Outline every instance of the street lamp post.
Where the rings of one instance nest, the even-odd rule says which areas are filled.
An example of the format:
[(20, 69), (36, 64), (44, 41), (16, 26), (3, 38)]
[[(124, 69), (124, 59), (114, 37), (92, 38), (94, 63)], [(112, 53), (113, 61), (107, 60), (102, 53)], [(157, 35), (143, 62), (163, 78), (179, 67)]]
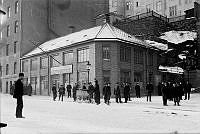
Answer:
[(88, 61), (86, 65), (87, 65), (88, 78), (88, 84), (89, 82), (89, 77), (90, 67), (91, 65), (89, 61)]

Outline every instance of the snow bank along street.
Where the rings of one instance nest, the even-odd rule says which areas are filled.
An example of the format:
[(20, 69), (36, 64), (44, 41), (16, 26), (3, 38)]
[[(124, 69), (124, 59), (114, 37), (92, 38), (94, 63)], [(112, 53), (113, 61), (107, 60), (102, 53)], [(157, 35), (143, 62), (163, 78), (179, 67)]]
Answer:
[(103, 103), (102, 99), (100, 105), (73, 102), (72, 99), (68, 99), (65, 97), (63, 102), (61, 101), (53, 101), (51, 96), (24, 96), (24, 104), (23, 115), (27, 118), (23, 119), (19, 119), (15, 118), (16, 100), (11, 96), (7, 94), (1, 94), (1, 122), (9, 124), (6, 128), (1, 128), (1, 134), (42, 134), (77, 133), (92, 133), (96, 132), (101, 133), (119, 133), (123, 133), (127, 132), (134, 133), (172, 133), (176, 131), (179, 133), (200, 133), (200, 126), (199, 128), (200, 120), (200, 94), (191, 94), (191, 100), (181, 100), (181, 106), (173, 106), (174, 103), (170, 101), (168, 103), (169, 106), (162, 106), (162, 96), (152, 96), (152, 102), (146, 102), (146, 98), (132, 98), (132, 100), (126, 104), (118, 104), (114, 102), (114, 99), (111, 100), (111, 105), (109, 106)]

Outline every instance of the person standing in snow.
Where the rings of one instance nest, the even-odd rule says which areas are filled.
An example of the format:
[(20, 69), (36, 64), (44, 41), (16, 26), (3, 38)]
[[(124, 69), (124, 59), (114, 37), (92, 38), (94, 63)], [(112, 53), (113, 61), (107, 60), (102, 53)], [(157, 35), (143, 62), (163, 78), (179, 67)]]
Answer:
[(179, 86), (177, 82), (177, 84), (173, 83), (172, 89), (173, 93), (174, 104), (176, 107), (176, 105), (180, 106), (179, 103), (180, 102), (179, 95), (180, 97), (179, 92)]
[(94, 87), (90, 81), (89, 84), (88, 89), (89, 99), (89, 103), (92, 103), (93, 95), (94, 91)]
[(52, 88), (53, 98), (54, 102), (56, 100), (57, 94), (56, 84), (54, 83)]
[(24, 94), (23, 89), (23, 85), (22, 80), (23, 82), (24, 74), (23, 73), (19, 73), (19, 78), (16, 82), (15, 85), (14, 95), (13, 93), (13, 98), (16, 98), (17, 100), (16, 114), (16, 118), (26, 118), (22, 116), (23, 102), (23, 96)]
[(192, 86), (187, 80), (185, 87), (184, 86), (185, 90), (185, 100), (189, 99), (188, 100), (190, 99), (190, 95)]
[(165, 84), (163, 85), (161, 90), (162, 94), (163, 106), (167, 106), (167, 96), (168, 90), (167, 83), (163, 83)]
[(129, 83), (126, 83), (124, 89), (124, 94), (125, 102), (126, 104), (128, 100), (128, 96), (130, 89), (130, 88), (128, 84)]
[(100, 92), (99, 85), (97, 80), (95, 80), (94, 94), (95, 102), (98, 106), (100, 103)]
[(63, 97), (65, 94), (65, 89), (63, 85), (61, 85), (58, 91), (59, 93), (59, 101), (61, 97), (61, 101), (63, 101)]
[(69, 98), (71, 98), (71, 91), (72, 87), (69, 83), (67, 86), (68, 99)]
[(151, 103), (151, 97), (153, 90), (153, 85), (150, 83), (148, 83), (146, 87), (147, 93), (147, 101), (150, 101)]
[(118, 102), (122, 103), (121, 99), (121, 95), (119, 83), (117, 81), (115, 88), (114, 87), (114, 92), (115, 98), (117, 103), (120, 103)]
[(77, 83), (75, 83), (72, 90), (73, 94), (73, 98), (75, 102), (76, 100), (77, 96), (76, 98), (76, 93), (78, 89), (78, 87)]
[(140, 98), (140, 87), (138, 82), (135, 87), (136, 95), (137, 98)]
[(105, 85), (103, 89), (103, 94), (105, 103), (109, 105), (110, 104), (109, 100), (110, 102), (111, 91), (110, 84), (109, 83)]

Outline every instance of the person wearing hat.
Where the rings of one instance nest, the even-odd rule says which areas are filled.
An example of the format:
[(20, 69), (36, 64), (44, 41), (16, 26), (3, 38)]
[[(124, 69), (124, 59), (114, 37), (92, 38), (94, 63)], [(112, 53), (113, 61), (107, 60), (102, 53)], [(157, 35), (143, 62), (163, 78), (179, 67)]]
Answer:
[(108, 83), (104, 86), (103, 91), (104, 101), (108, 106), (110, 103), (111, 90), (110, 83)]
[(19, 73), (19, 78), (16, 82), (15, 84), (15, 88), (13, 96), (13, 98), (16, 98), (17, 99), (16, 114), (16, 118), (26, 118), (22, 116), (23, 102), (23, 97), (22, 97), (24, 93), (23, 92), (23, 85), (22, 80), (23, 82), (24, 74), (23, 73)]
[(59, 101), (61, 97), (61, 101), (63, 101), (63, 97), (65, 94), (65, 89), (63, 85), (62, 84), (59, 88), (58, 93), (59, 91)]
[(121, 99), (121, 95), (119, 83), (117, 81), (115, 88), (114, 87), (114, 92), (115, 98), (117, 103), (120, 103), (118, 102), (122, 103)]
[(94, 93), (95, 104), (96, 103), (98, 106), (100, 103), (100, 94), (99, 85), (97, 80), (95, 80)]
[(52, 89), (53, 95), (53, 100), (55, 101), (57, 96), (57, 92), (56, 85), (54, 82)]
[(137, 98), (140, 98), (140, 87), (138, 82), (135, 87), (136, 95)]

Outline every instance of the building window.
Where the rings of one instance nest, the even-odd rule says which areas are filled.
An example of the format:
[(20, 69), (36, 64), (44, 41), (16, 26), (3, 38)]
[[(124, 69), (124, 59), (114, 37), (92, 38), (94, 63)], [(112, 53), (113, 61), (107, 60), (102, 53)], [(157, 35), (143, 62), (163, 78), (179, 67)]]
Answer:
[(71, 64), (73, 63), (73, 52), (64, 52), (64, 57), (63, 55), (64, 59), (63, 62), (64, 60), (64, 65)]
[(134, 82), (142, 82), (143, 80), (143, 72), (134, 72)]
[(9, 54), (9, 44), (7, 44), (6, 47), (6, 56), (10, 55)]
[(83, 49), (79, 49), (78, 52), (78, 62), (84, 62), (89, 61), (89, 48), (85, 48)]
[(177, 14), (177, 6), (171, 6), (173, 7), (169, 7), (169, 10), (170, 16), (176, 16)]
[(7, 9), (7, 17), (10, 18), (11, 14), (11, 10), (10, 5)]
[(16, 53), (17, 49), (17, 41), (15, 41), (14, 44), (14, 55)]
[(153, 64), (153, 53), (150, 53), (149, 56), (149, 65), (152, 66)]
[(26, 61), (22, 61), (22, 71), (24, 72), (28, 72), (28, 60), (24, 60)]
[(156, 11), (161, 11), (162, 6), (162, 2), (160, 1), (156, 3)]
[(8, 93), (8, 87), (9, 89), (8, 84), (9, 84), (7, 80), (6, 85), (6, 93)]
[(11, 36), (10, 35), (10, 25), (8, 25), (7, 28), (7, 37)]
[(106, 46), (106, 48), (104, 45), (103, 50), (103, 60), (110, 60), (110, 47)]
[(9, 64), (6, 64), (6, 75), (10, 74), (9, 73)]
[(43, 69), (48, 68), (48, 58), (46, 57), (41, 57), (40, 62), (40, 68)]
[(33, 59), (31, 59), (31, 71), (33, 71), (37, 70), (38, 63), (37, 62), (37, 58)]
[(15, 27), (14, 32), (17, 33), (19, 28), (19, 21), (15, 21)]
[(16, 74), (17, 70), (17, 62), (14, 62), (14, 74)]
[(51, 61), (51, 67), (56, 67), (61, 65), (61, 59), (60, 54), (54, 54), (53, 56), (52, 54)]
[(135, 50), (134, 55), (134, 60), (135, 64), (143, 64), (143, 51), (139, 51)]
[[(46, 89), (48, 89), (48, 76), (41, 76), (40, 79), (40, 87), (42, 91)], [(40, 92), (40, 94), (41, 94), (41, 93)]]
[(15, 13), (18, 13), (19, 9), (19, 2), (17, 0), (15, 3)]
[(139, 7), (139, 2), (136, 2), (136, 7)]
[(32, 92), (35, 96), (36, 95), (37, 81), (37, 77), (31, 77), (30, 79), (30, 83), (32, 87)]
[(103, 70), (103, 79), (104, 85), (106, 83), (110, 83), (110, 81), (111, 71), (109, 70)]
[(120, 82), (123, 83), (129, 82), (130, 84), (131, 80), (131, 72), (129, 71), (122, 71), (121, 69), (120, 74)]
[(131, 48), (129, 47), (125, 47), (121, 46), (120, 49), (120, 61), (125, 62), (130, 62), (131, 60)]
[(131, 2), (129, 1), (130, 2), (126, 2), (126, 10), (130, 10), (131, 8)]
[(151, 4), (147, 4), (149, 5), (146, 5), (147, 12), (151, 12), (153, 7), (153, 5)]

